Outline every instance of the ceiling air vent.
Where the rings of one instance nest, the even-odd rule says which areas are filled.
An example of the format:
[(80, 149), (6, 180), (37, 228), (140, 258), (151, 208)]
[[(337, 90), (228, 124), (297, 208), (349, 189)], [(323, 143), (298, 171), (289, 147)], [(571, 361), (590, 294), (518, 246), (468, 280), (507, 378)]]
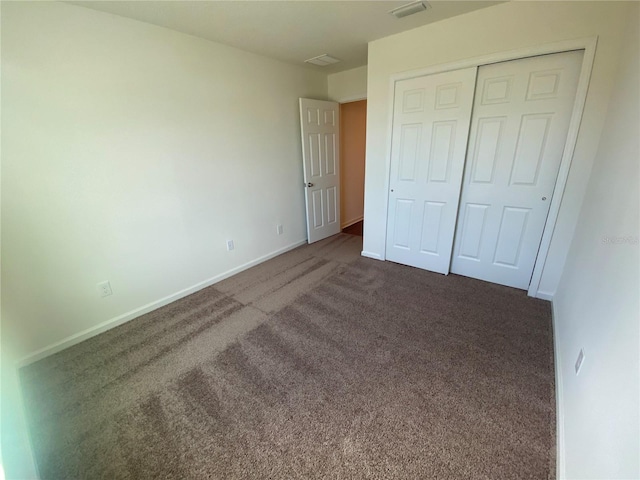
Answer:
[(419, 0), (404, 5), (396, 8), (388, 12), (389, 13), (397, 18), (401, 18), (407, 16), (426, 10), (431, 7), (429, 3), (425, 1)]
[(324, 54), (305, 60), (305, 63), (309, 63), (315, 65), (321, 66), (325, 66), (337, 63), (341, 61), (341, 60), (326, 54)]

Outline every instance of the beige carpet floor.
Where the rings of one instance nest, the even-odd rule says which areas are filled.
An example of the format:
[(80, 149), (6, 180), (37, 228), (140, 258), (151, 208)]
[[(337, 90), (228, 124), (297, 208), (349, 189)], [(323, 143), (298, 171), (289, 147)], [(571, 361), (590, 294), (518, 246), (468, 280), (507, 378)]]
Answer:
[(549, 303), (527, 297), (525, 292), (453, 275), (443, 276), (400, 265), (361, 258), (362, 237), (341, 234), (316, 244), (302, 247), (22, 369), (21, 378), (35, 456), (43, 479), (316, 479), (541, 479), (555, 477), (555, 411), (552, 336)]

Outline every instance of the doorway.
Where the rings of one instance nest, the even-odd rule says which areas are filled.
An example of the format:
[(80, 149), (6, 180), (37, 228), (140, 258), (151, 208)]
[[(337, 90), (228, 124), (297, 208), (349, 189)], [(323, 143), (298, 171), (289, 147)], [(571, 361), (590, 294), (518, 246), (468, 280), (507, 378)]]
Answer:
[(366, 142), (366, 99), (342, 104), (330, 101), (299, 98), (300, 112), (303, 170), (307, 225), (307, 242), (312, 243), (344, 231), (362, 235), (364, 203), (364, 170)]
[(364, 198), (364, 175), (365, 167), (367, 99), (340, 104), (340, 141), (341, 177), (340, 181), (341, 199), (340, 209), (341, 215), (341, 226), (342, 232), (362, 236), (363, 228)]

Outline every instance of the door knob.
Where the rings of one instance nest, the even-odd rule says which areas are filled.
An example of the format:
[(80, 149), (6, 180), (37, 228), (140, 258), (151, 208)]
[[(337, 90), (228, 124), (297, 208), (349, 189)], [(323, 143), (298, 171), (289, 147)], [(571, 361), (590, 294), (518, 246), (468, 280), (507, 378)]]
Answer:
[(309, 182), (305, 184), (307, 185), (305, 186), (309, 187), (313, 187), (314, 185), (313, 183)]
[(547, 197), (545, 196), (546, 197), (542, 197), (542, 201), (546, 201)]

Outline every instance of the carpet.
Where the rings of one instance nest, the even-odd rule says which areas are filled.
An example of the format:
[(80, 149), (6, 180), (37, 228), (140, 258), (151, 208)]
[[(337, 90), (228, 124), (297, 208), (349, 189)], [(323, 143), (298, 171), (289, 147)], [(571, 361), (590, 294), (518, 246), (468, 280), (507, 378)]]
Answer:
[(341, 234), (294, 250), (22, 369), (20, 375), (34, 452), (42, 479), (169, 479), (311, 479), (525, 479), (555, 478), (555, 412), (552, 334), (549, 302), (528, 298), (525, 292), (454, 275), (444, 276), (401, 265), (361, 258), (362, 238)]

